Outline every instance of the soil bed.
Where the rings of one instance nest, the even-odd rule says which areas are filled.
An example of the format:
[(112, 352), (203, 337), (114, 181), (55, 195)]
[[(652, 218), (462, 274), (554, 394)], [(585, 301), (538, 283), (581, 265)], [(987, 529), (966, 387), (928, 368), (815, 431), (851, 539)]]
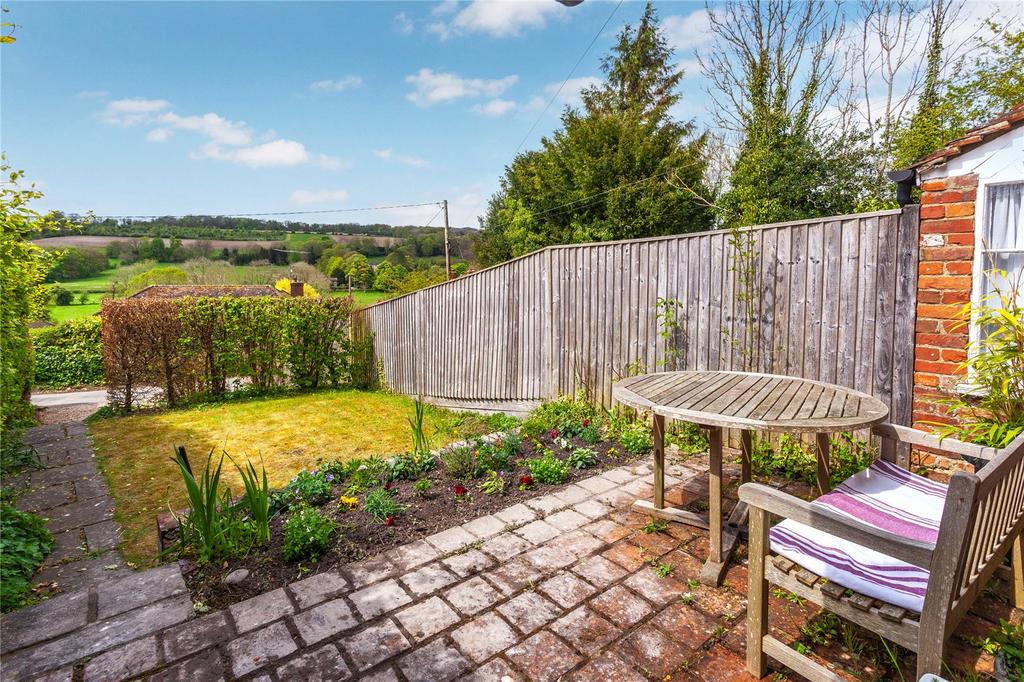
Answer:
[[(345, 485), (334, 485), (332, 500), (319, 507), (322, 513), (335, 519), (338, 525), (331, 547), (315, 562), (288, 562), (283, 557), (285, 513), (271, 520), (271, 538), (268, 547), (257, 548), (242, 557), (215, 565), (200, 565), (188, 557), (180, 563), (194, 602), (201, 602), (212, 609), (222, 608), (316, 573), (369, 557), (527, 500), (561, 490), (576, 481), (596, 475), (603, 471), (641, 458), (630, 454), (617, 441), (602, 441), (591, 446), (574, 437), (565, 448), (546, 435), (540, 439), (541, 449), (530, 439), (525, 439), (505, 472), (508, 483), (502, 492), (487, 495), (478, 488), (483, 478), (471, 480), (456, 479), (449, 475), (442, 462), (422, 477), (431, 480), (432, 488), (426, 493), (416, 492), (413, 480), (394, 481), (390, 488), (396, 501), (408, 507), (394, 518), (394, 525), (388, 526), (367, 514), (362, 507), (351, 511), (337, 502), (345, 493)], [(517, 484), (521, 477), (530, 473), (525, 460), (541, 456), (544, 448), (550, 449), (558, 459), (564, 460), (572, 449), (586, 447), (596, 452), (597, 464), (585, 469), (570, 468), (567, 480), (559, 485), (536, 484), (522, 491)], [(229, 585), (223, 582), (224, 576), (237, 569), (247, 569), (250, 575), (241, 584)], [(455, 488), (461, 485), (469, 492), (460, 499), (456, 499)]]

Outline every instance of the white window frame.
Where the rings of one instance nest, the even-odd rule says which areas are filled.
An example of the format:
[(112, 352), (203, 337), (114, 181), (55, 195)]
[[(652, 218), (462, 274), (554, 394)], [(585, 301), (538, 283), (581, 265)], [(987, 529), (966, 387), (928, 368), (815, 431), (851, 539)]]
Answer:
[[(1000, 178), (993, 180), (980, 180), (976, 192), (974, 219), (975, 221), (971, 303), (973, 308), (981, 303), (983, 288), (983, 279), (987, 266), (985, 257), (987, 252), (994, 250), (985, 248), (986, 238), (985, 230), (987, 216), (985, 212), (988, 204), (987, 192), (990, 187), (1024, 183), (1024, 175), (1016, 178)], [(969, 341), (968, 352), (972, 354), (976, 352), (976, 345), (980, 338), (980, 327), (972, 311), (969, 327)], [(966, 394), (979, 394), (979, 389), (973, 385), (969, 374), (968, 381), (957, 385), (958, 392)], [(1015, 254), (1019, 250), (1012, 250)]]

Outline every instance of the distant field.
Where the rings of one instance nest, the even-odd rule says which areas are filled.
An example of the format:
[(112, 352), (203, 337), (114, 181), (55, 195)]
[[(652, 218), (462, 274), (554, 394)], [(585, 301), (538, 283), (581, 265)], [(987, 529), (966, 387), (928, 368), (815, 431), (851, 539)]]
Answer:
[(368, 306), (381, 300), (385, 299), (388, 295), (386, 292), (378, 291), (353, 291), (353, 298), (358, 305), (363, 306)]
[[(138, 241), (139, 238), (131, 237), (85, 235), (73, 235), (69, 236), (51, 237), (36, 240), (32, 243), (45, 247), (55, 247), (70, 246), (92, 248), (103, 248), (112, 243)], [(234, 249), (262, 247), (267, 248), (280, 243), (280, 240), (211, 240), (181, 239), (183, 246), (192, 247), (201, 242), (208, 244), (213, 248), (221, 249), (225, 248)], [(359, 239), (372, 238), (377, 245), (388, 246), (403, 242), (403, 238), (381, 236), (371, 237), (355, 235), (328, 235), (335, 242), (344, 243)], [(285, 240), (290, 245), (301, 245), (310, 240), (324, 235), (312, 233), (290, 233)]]
[[(97, 299), (95, 303), (91, 302), (87, 304), (78, 304), (77, 301), (74, 305), (64, 306), (50, 305), (48, 308), (50, 315), (50, 320), (54, 323), (58, 323), (98, 314), (101, 306)], [(95, 297), (90, 296), (90, 301)]]

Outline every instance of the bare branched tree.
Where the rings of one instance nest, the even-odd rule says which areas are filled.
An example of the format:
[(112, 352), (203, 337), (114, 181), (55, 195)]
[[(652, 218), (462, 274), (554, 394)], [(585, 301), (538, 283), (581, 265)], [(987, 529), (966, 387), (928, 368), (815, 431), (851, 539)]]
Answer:
[(729, 0), (724, 6), (707, 5), (713, 41), (709, 49), (696, 55), (709, 85), (716, 123), (728, 131), (741, 132), (745, 130), (757, 111), (770, 111), (786, 115), (797, 132), (813, 129), (819, 117), (834, 104), (844, 78), (839, 47), (845, 29), (840, 5), (822, 0), (799, 2), (791, 0)]

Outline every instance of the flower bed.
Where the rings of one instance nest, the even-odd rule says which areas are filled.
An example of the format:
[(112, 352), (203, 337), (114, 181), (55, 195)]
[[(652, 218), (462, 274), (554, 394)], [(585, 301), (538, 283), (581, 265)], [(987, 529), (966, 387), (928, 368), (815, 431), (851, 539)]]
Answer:
[[(646, 454), (650, 448), (650, 435), (644, 425), (598, 416), (581, 401), (566, 400), (542, 408), (524, 423), (521, 430), (447, 448), (436, 454), (423, 450), (387, 458), (372, 458), (341, 463), (323, 462), (315, 471), (301, 472), (286, 488), (270, 493), (269, 542), (260, 543), (250, 538), (243, 550), (203, 561), (188, 543), (183, 549), (185, 578), (195, 601), (217, 609), (281, 586), (308, 574), (362, 559), (555, 490)], [(249, 572), (240, 582), (225, 582), (225, 577), (239, 569)]]

